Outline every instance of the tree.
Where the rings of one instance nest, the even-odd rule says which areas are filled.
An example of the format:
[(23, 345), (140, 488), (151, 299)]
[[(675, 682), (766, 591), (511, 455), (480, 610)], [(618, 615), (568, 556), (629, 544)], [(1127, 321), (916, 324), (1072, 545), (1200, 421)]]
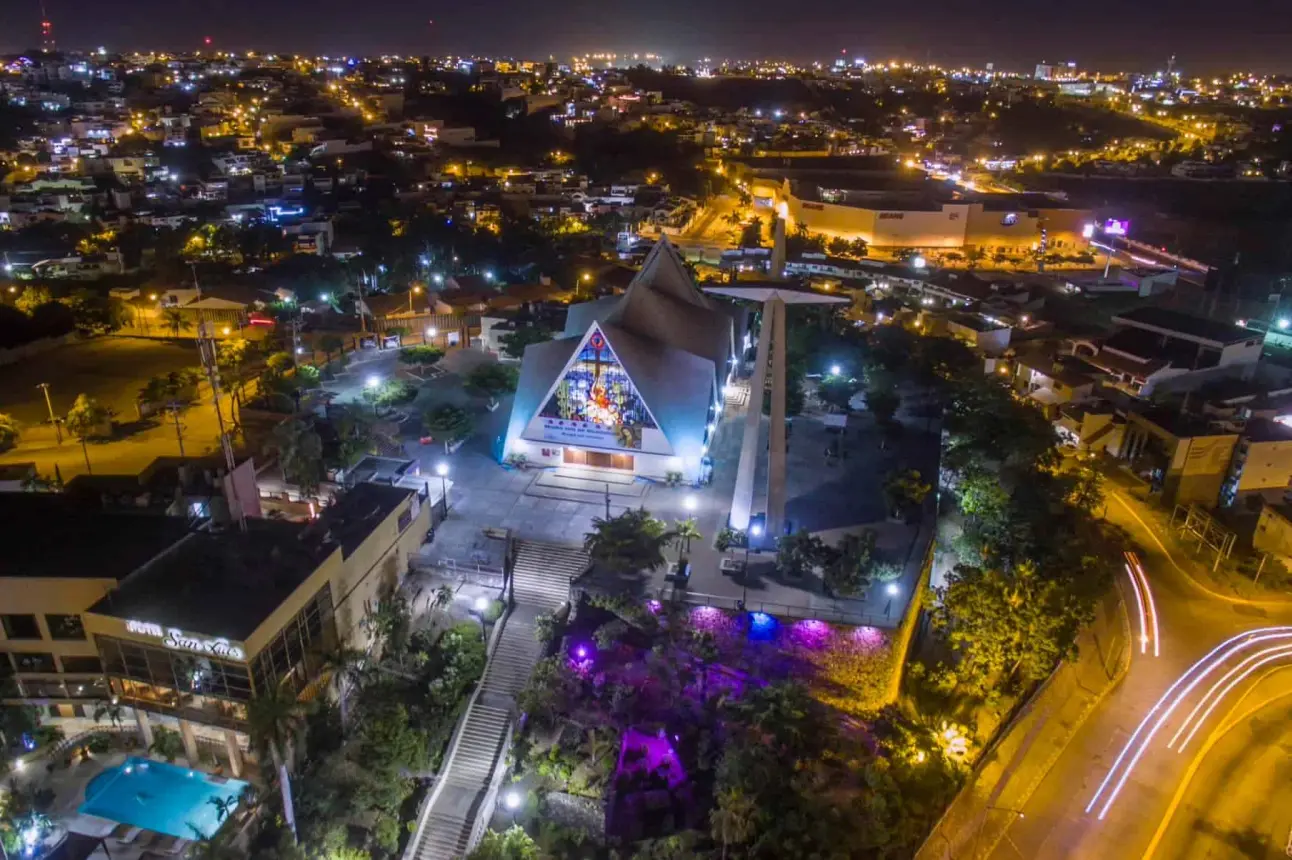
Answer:
[(285, 479), (299, 488), (303, 496), (310, 498), (315, 496), (323, 479), (323, 453), (322, 442), (312, 423), (293, 417), (273, 429), (272, 444), (277, 451), (279, 462)]
[(859, 534), (846, 534), (838, 546), (826, 553), (826, 562), (824, 568), (824, 583), (828, 592), (844, 596), (852, 596), (863, 590), (869, 583), (869, 575), (873, 562), (876, 534), (871, 530), (866, 530)]
[(108, 701), (100, 702), (96, 707), (93, 713), (94, 722), (97, 724), (104, 719), (108, 719), (111, 725), (118, 728), (122, 725), (124, 717), (124, 709), (117, 700), (113, 699)]
[(217, 824), (224, 821), (228, 816), (237, 806), (239, 802), (239, 798), (234, 796), (227, 797), (221, 796), (213, 796), (207, 798), (207, 803), (215, 807)]
[(423, 417), (423, 428), (427, 434), (444, 442), (446, 452), (451, 444), (470, 435), (474, 427), (474, 422), (469, 412), (462, 408), (451, 404), (443, 404), (427, 411)]
[(916, 470), (903, 470), (889, 475), (884, 484), (884, 493), (892, 516), (905, 518), (911, 510), (917, 510), (932, 489), (931, 485), (924, 483), (920, 472)]
[(162, 311), (162, 321), (164, 326), (170, 329), (173, 337), (179, 337), (181, 331), (192, 328), (192, 324), (179, 308), (167, 308)]
[(271, 760), (278, 774), (284, 818), (295, 839), (296, 833), (296, 820), (291, 791), (290, 776), (296, 744), (304, 729), (304, 710), (285, 679), (252, 699), (247, 708), (248, 732), (261, 761)]
[(1043, 679), (1060, 659), (1074, 655), (1077, 631), (1094, 616), (1088, 602), (1080, 601), (1060, 582), (1042, 578), (1030, 562), (1023, 562), (1012, 572), (959, 565), (947, 577), (946, 585), (938, 590), (939, 604), (933, 614), (933, 624), (947, 634), (950, 645), (960, 654), (956, 674), (971, 688), (982, 692), (1012, 679), (1017, 674), (1025, 683)]
[(163, 726), (158, 726), (153, 729), (153, 740), (149, 747), (150, 752), (163, 758), (168, 762), (174, 762), (185, 750), (183, 741), (178, 732), (169, 729)]
[(334, 409), (331, 414), (330, 426), (335, 437), (335, 445), (328, 450), (325, 462), (329, 465), (342, 469), (350, 468), (366, 455), (374, 452), (378, 439), (373, 419), (362, 409), (353, 405), (345, 405)]
[(319, 341), (318, 348), (324, 352), (327, 362), (331, 362), (333, 353), (339, 353), (343, 351), (344, 347), (344, 340), (337, 335), (329, 333), (322, 336)]
[(465, 385), (468, 391), (487, 397), (491, 408), (495, 406), (500, 395), (516, 391), (519, 374), (516, 368), (498, 363), (491, 362), (478, 365), (467, 376)]
[(850, 241), (850, 255), (857, 258), (865, 258), (868, 254), (868, 244), (863, 238), (858, 238)]
[(20, 435), (19, 429), (17, 423), (10, 415), (0, 413), (0, 452), (6, 451), (12, 448), (16, 445)]
[(842, 237), (837, 236), (828, 240), (827, 245), (827, 249), (830, 254), (837, 256), (843, 256), (849, 254), (851, 243)]
[(553, 336), (553, 332), (544, 326), (535, 324), (523, 326), (510, 333), (503, 335), (500, 339), (503, 353), (509, 357), (518, 360), (522, 358), (526, 347), (535, 344), (550, 341)]
[(1072, 488), (1066, 500), (1075, 507), (1090, 516), (1104, 504), (1103, 475), (1090, 466), (1082, 466), (1072, 477)]
[(753, 799), (745, 794), (740, 787), (732, 787), (720, 793), (717, 799), (717, 807), (710, 812), (711, 835), (714, 840), (722, 844), (722, 857), (725, 860), (730, 845), (742, 845), (747, 843), (754, 833), (758, 809)]
[(49, 290), (42, 286), (27, 286), (14, 300), (14, 307), (31, 317), (38, 307), (51, 303), (53, 299)]
[(539, 847), (520, 825), (514, 825), (502, 833), (492, 830), (488, 830), (475, 850), (468, 856), (468, 860), (540, 860)]
[(217, 346), (217, 367), (221, 370), (224, 383), (240, 393), (242, 388), (246, 381), (246, 367), (251, 354), (251, 345), (245, 338), (234, 338), (220, 341)]
[(88, 439), (103, 434), (106, 425), (112, 418), (111, 410), (99, 404), (95, 399), (83, 393), (77, 396), (71, 408), (64, 419), (64, 424), (69, 433), (81, 443), (88, 473), (92, 470), (88, 454)]
[(690, 552), (691, 540), (701, 540), (703, 536), (694, 517), (677, 520), (674, 532), (674, 537), (677, 542), (681, 551)]
[(817, 387), (817, 396), (823, 403), (840, 411), (850, 411), (850, 400), (860, 387), (856, 381), (840, 375), (830, 375), (821, 380)]
[(800, 528), (798, 532), (780, 537), (777, 543), (777, 554), (776, 559), (777, 569), (787, 576), (799, 577), (823, 563), (826, 559), (825, 547), (821, 539)]
[(643, 508), (626, 510), (617, 517), (592, 519), (593, 530), (585, 535), (584, 546), (594, 561), (610, 571), (621, 573), (632, 573), (655, 568), (664, 564), (663, 548), (674, 539), (663, 522), (653, 517)]

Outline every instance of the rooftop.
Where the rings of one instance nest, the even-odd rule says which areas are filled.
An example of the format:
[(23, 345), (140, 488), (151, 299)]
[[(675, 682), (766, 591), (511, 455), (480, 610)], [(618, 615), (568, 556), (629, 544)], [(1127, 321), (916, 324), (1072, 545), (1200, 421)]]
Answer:
[(309, 525), (302, 537), (302, 542), (317, 549), (325, 549), (328, 544), (340, 544), (344, 557), (349, 557), (363, 542), (379, 524), (415, 493), (413, 489), (363, 482), (355, 485), (325, 509), (317, 521)]
[(122, 579), (173, 545), (188, 533), (188, 525), (181, 519), (147, 514), (90, 510), (61, 494), (0, 493), (0, 530), (9, 535), (0, 574), (7, 577), (44, 577)]
[(194, 533), (130, 577), (88, 610), (94, 613), (124, 619), (135, 619), (243, 641), (303, 582), (317, 569), (322, 555), (300, 539), (305, 527), (288, 522), (250, 519), (246, 534), (236, 530)]
[(1135, 327), (1199, 340), (1218, 345), (1227, 345), (1260, 338), (1258, 334), (1233, 324), (1187, 314), (1161, 307), (1144, 306), (1123, 313), (1111, 318), (1115, 324)]

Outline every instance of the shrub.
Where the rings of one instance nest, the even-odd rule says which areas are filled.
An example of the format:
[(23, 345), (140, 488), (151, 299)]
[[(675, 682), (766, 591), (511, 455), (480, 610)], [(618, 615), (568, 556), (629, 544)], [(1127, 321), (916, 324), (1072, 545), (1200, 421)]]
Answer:
[(400, 352), (399, 361), (403, 364), (420, 367), (429, 367), (439, 362), (444, 357), (444, 352), (436, 347), (428, 345), (419, 345), (403, 348)]

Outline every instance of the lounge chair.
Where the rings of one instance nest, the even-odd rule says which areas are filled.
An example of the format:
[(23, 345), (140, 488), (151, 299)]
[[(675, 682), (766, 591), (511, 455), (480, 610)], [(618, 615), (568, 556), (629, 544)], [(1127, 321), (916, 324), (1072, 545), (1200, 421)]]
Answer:
[(184, 838), (177, 838), (176, 842), (165, 852), (169, 856), (173, 857), (182, 855), (192, 843), (192, 841)]
[(156, 842), (161, 836), (153, 831), (145, 831), (133, 844), (140, 849), (148, 849), (153, 847)]
[(171, 835), (163, 835), (158, 841), (151, 846), (151, 850), (156, 853), (163, 854), (169, 854), (174, 845), (178, 841), (178, 837)]
[(121, 844), (131, 844), (135, 842), (143, 832), (143, 828), (123, 823), (112, 832), (111, 837)]

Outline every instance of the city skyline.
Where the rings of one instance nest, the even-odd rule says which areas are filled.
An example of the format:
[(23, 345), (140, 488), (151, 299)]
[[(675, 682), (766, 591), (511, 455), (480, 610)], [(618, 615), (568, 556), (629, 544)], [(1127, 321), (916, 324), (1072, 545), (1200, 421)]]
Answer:
[[(715, 61), (781, 58), (798, 62), (825, 61), (844, 52), (850, 57), (932, 63), (947, 67), (995, 65), (999, 69), (1028, 72), (1035, 63), (1075, 61), (1084, 68), (1151, 72), (1175, 54), (1186, 72), (1208, 73), (1237, 68), (1262, 73), (1291, 72), (1270, 0), (1239, 0), (1222, 19), (1196, 24), (1187, 6), (1154, 6), (1119, 10), (1117, 19), (1069, 20), (1069, 15), (1008, 0), (987, 14), (940, 0), (921, 9), (918, 20), (830, 0), (815, 5), (811, 17), (803, 18), (798, 10), (757, 0), (746, 7), (724, 0), (682, 6), (678, 0), (647, 6), (612, 0), (608, 3), (571, 2), (560, 8), (531, 9), (516, 0), (495, 0), (465, 8), (433, 9), (391, 0), (354, 7), (332, 0), (313, 4), (309, 18), (297, 16), (284, 0), (228, 0), (217, 19), (209, 20), (195, 0), (141, 0), (106, 17), (84, 0), (46, 0), (57, 46), (70, 50), (183, 50), (276, 51), (311, 54), (511, 55), (533, 60), (549, 54), (560, 62), (587, 52), (658, 53), (670, 64), (690, 65), (707, 56)], [(40, 45), (41, 5), (33, 0), (0, 8), (0, 50), (12, 53)]]

